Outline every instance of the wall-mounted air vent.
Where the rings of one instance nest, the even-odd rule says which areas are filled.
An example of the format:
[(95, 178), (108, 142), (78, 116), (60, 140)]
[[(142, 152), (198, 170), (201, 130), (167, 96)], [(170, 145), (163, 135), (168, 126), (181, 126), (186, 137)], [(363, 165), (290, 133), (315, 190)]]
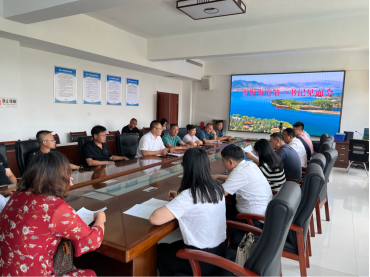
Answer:
[(192, 60), (190, 59), (186, 59), (186, 63), (187, 62), (200, 67), (203, 67), (203, 64), (200, 63)]

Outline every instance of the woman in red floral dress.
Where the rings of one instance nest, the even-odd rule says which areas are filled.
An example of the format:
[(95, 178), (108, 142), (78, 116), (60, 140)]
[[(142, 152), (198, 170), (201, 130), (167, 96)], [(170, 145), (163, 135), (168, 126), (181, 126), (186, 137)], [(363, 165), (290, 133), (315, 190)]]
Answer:
[[(68, 160), (60, 153), (51, 152), (46, 154), (40, 154), (34, 157), (31, 164), (26, 169), (17, 192), (13, 193), (0, 215), (0, 276), (54, 276), (53, 257), (61, 238), (67, 238), (71, 240), (75, 249), (75, 257), (87, 252), (96, 250), (103, 240), (105, 216), (104, 212), (99, 212), (94, 215), (96, 220), (94, 226), (90, 228), (83, 222), (70, 205), (63, 200), (68, 196), (68, 187), (72, 185), (70, 176), (71, 172)], [(67, 274), (67, 276), (96, 276), (94, 270), (76, 269)]]

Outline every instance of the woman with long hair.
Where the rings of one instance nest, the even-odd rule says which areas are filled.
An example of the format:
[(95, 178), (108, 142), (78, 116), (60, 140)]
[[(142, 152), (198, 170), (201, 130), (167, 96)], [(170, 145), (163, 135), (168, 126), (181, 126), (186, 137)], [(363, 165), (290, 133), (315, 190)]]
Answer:
[[(189, 261), (181, 259), (176, 256), (176, 252), (181, 249), (195, 249), (218, 255), (224, 257), (226, 253), (225, 239), (226, 239), (226, 213), (224, 190), (221, 184), (212, 178), (210, 174), (210, 164), (206, 153), (203, 149), (197, 148), (190, 148), (185, 153), (183, 157), (183, 177), (179, 191), (169, 191), (168, 197), (169, 203), (153, 212), (149, 219), (151, 224), (158, 225), (163, 224), (174, 219), (178, 219), (183, 239), (170, 244), (158, 244), (157, 265), (161, 276), (172, 276), (176, 273), (192, 275), (192, 270)], [(217, 267), (210, 264), (200, 263), (202, 275), (214, 275), (217, 271)]]
[(283, 163), (280, 157), (276, 154), (269, 141), (265, 139), (260, 139), (255, 143), (254, 148), (258, 155), (258, 160), (248, 153), (246, 153), (247, 158), (252, 159), (258, 164), (263, 174), (266, 178), (270, 185), (272, 190), (279, 190), (286, 180)]
[(186, 134), (183, 138), (183, 142), (188, 144), (192, 147), (198, 147), (203, 144), (202, 140), (199, 139), (195, 136), (196, 132), (196, 128), (194, 125), (188, 124), (187, 127), (188, 134)]
[[(0, 249), (1, 253), (0, 260), (1, 274), (5, 276), (16, 276), (20, 275), (27, 276), (51, 276), (55, 274), (53, 266), (53, 257), (62, 238), (67, 238), (73, 242), (76, 257), (88, 252), (96, 250), (103, 241), (105, 216), (105, 212), (98, 212), (94, 214), (95, 226), (89, 227), (63, 199), (67, 198), (69, 186), (72, 185), (71, 168), (66, 157), (57, 152), (46, 153), (36, 154), (24, 173), (17, 191), (12, 194), (10, 199), (1, 213), (0, 218)], [(77, 269), (65, 274), (69, 276), (96, 276), (94, 271)]]
[(169, 125), (168, 122), (166, 118), (162, 118), (160, 121), (160, 123), (162, 126), (162, 130), (166, 130), (169, 129)]

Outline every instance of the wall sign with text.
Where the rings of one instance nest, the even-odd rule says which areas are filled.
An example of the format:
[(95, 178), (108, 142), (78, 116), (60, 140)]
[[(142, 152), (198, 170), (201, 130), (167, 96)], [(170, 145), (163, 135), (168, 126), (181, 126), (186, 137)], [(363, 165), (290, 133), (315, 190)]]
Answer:
[(114, 76), (110, 75), (107, 75), (106, 84), (106, 93), (107, 105), (122, 105), (122, 82), (121, 77)]
[(10, 98), (0, 97), (0, 108), (17, 108), (17, 98)]
[(127, 78), (126, 83), (126, 105), (129, 106), (139, 106), (139, 80), (131, 79)]
[(54, 66), (54, 103), (77, 103), (77, 85), (76, 70), (74, 69), (66, 68), (62, 67)]
[(101, 104), (101, 74), (99, 73), (90, 72), (86, 71), (83, 71), (83, 103), (86, 104)]

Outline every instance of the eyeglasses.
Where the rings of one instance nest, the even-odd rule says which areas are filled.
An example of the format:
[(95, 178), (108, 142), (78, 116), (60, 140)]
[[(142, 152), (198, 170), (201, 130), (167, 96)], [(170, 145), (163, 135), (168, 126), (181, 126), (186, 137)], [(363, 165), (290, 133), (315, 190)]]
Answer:
[(156, 128), (154, 129), (161, 130), (162, 130), (162, 128)]
[(56, 142), (55, 138), (54, 140), (43, 140), (46, 141), (51, 141)]

